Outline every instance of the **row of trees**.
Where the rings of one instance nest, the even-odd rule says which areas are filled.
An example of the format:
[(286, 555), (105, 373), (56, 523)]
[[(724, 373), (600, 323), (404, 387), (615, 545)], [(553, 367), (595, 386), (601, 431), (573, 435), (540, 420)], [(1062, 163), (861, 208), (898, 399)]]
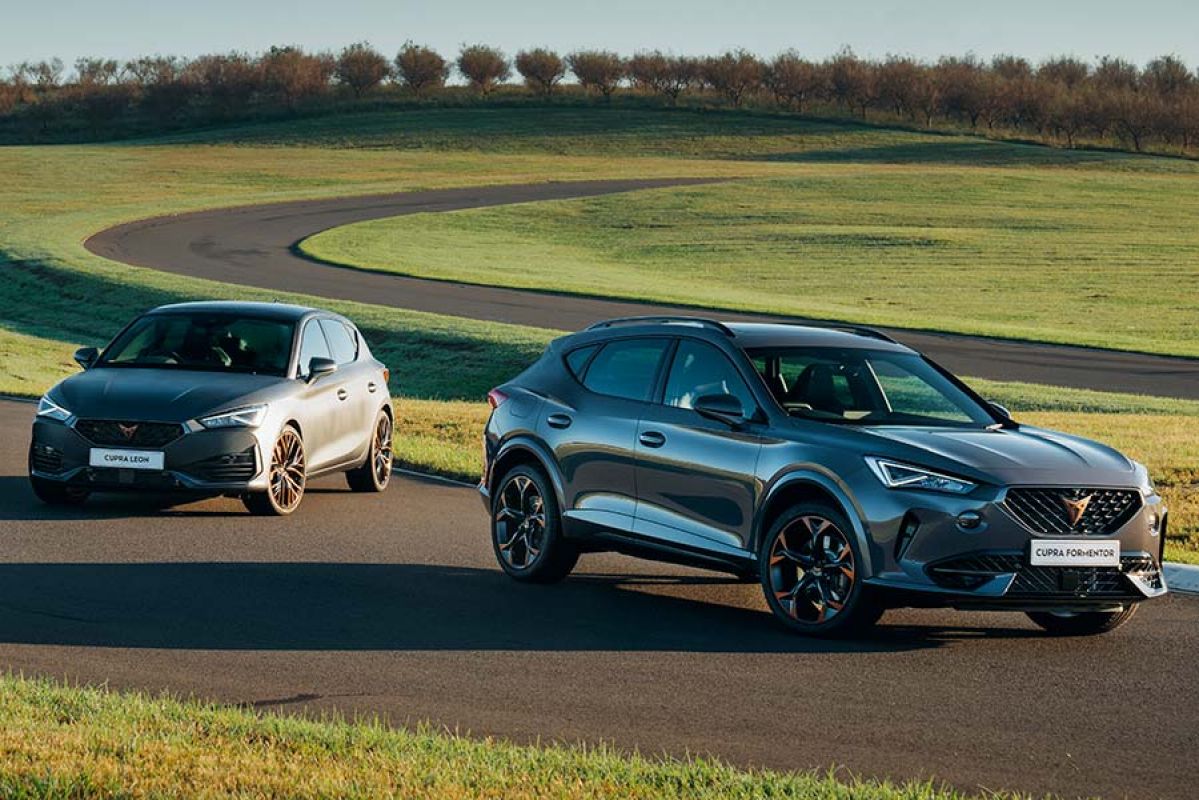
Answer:
[(43, 132), (62, 119), (81, 120), (98, 135), (131, 115), (161, 127), (241, 118), (261, 109), (292, 110), (343, 94), (358, 98), (399, 89), (418, 98), (463, 90), (445, 88), (452, 75), (458, 75), (471, 92), (486, 98), (518, 75), (527, 89), (546, 98), (561, 91), (569, 75), (574, 77), (573, 90), (609, 100), (621, 90), (659, 97), (665, 104), (768, 105), (799, 113), (832, 113), (905, 120), (925, 126), (945, 124), (1055, 140), (1072, 147), (1083, 141), (1117, 143), (1138, 151), (1150, 146), (1187, 152), (1199, 144), (1199, 76), (1173, 55), (1160, 57), (1142, 67), (1115, 57), (1089, 62), (1070, 57), (1055, 58), (1035, 65), (1022, 58), (1004, 55), (985, 62), (973, 56), (943, 58), (933, 63), (898, 56), (866, 61), (847, 49), (818, 62), (790, 50), (766, 61), (742, 49), (703, 59), (653, 51), (626, 57), (606, 50), (582, 50), (563, 55), (543, 47), (519, 52), (512, 58), (488, 45), (463, 46), (452, 63), (432, 48), (408, 43), (392, 58), (362, 42), (336, 53), (310, 53), (294, 47), (277, 47), (257, 56), (235, 53), (203, 56), (189, 60), (166, 56), (145, 57), (122, 63), (109, 59), (81, 58), (69, 74), (61, 60), (14, 65), (0, 84), (0, 117), (31, 120)]

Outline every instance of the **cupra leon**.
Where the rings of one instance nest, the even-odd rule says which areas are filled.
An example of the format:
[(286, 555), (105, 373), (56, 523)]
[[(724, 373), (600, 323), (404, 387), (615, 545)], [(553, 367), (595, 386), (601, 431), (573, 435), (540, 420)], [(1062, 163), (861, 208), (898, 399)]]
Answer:
[(272, 303), (204, 302), (159, 307), (132, 321), (102, 352), (86, 347), (74, 355), (85, 371), (61, 381), (41, 399), (34, 422), (28, 472), (34, 493), (48, 504), (79, 504), (93, 491), (129, 490), (239, 496), (252, 513), (284, 516), (298, 508), (309, 477), (343, 471), (352, 490), (378, 493), (388, 485), (391, 469), (392, 424), (387, 369), (373, 357), (357, 328), (345, 318), (315, 309)]
[(1099, 443), (1018, 423), (931, 360), (875, 331), (780, 324), (724, 324), (706, 319), (658, 317), (611, 320), (553, 342), (537, 363), (489, 395), (493, 411), (484, 433), (485, 472), (479, 488), (491, 517), (492, 543), (501, 568), (517, 580), (551, 582), (567, 576), (581, 552), (610, 550), (731, 572), (761, 582), (772, 613), (794, 632), (819, 635), (843, 634), (873, 624), (888, 606), (933, 606), (1020, 611), (1053, 634), (1096, 634), (1127, 622), (1140, 602), (1166, 593), (1161, 567), (1167, 513), (1143, 466)]

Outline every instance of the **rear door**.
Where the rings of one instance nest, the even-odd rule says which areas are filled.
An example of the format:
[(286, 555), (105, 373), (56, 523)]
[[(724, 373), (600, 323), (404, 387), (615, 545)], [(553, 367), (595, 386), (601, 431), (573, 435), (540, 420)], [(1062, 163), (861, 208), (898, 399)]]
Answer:
[(635, 479), (636, 427), (652, 396), (671, 340), (667, 337), (641, 337), (613, 340), (577, 353), (566, 353), (567, 366), (578, 383), (562, 397), (547, 400), (541, 407), (537, 433), (553, 450), (564, 479), (566, 499), (563, 515), (571, 534), (584, 534), (605, 528), (628, 532), (631, 528), (636, 504)]
[(737, 553), (748, 546), (758, 488), (755, 469), (763, 443), (752, 421), (736, 430), (726, 423), (701, 417), (691, 406), (699, 396), (730, 393), (740, 401), (747, 417), (753, 417), (759, 406), (742, 373), (721, 349), (699, 339), (681, 338), (671, 357), (660, 402), (648, 407), (638, 423), (636, 481), (638, 499), (634, 534), (688, 548)]

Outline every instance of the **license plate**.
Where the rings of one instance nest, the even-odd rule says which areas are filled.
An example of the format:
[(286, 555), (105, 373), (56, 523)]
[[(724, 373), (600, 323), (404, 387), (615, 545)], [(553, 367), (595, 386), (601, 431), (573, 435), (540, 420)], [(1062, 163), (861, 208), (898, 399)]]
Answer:
[(1120, 543), (1116, 541), (1104, 541), (1090, 542), (1074, 540), (1037, 540), (1031, 544), (1030, 565), (1037, 566), (1082, 567), (1107, 567), (1120, 565)]
[(90, 452), (89, 464), (93, 467), (145, 470), (155, 470), (160, 471), (164, 469), (164, 453), (151, 451), (92, 448)]

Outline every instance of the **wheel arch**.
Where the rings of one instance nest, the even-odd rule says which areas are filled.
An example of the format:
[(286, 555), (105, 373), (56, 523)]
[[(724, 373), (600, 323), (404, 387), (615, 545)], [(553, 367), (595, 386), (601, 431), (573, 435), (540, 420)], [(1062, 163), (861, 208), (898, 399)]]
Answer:
[(775, 520), (788, 509), (800, 503), (811, 502), (826, 504), (843, 514), (849, 521), (864, 562), (866, 576), (873, 575), (872, 554), (869, 538), (860, 514), (848, 493), (830, 477), (816, 471), (805, 470), (788, 473), (773, 483), (760, 507), (755, 523), (752, 545), (755, 553)]
[(504, 442), (495, 456), (488, 482), (488, 495), (493, 497), (499, 481), (510, 469), (519, 464), (528, 464), (542, 469), (548, 477), (553, 488), (560, 509), (565, 509), (565, 494), (564, 483), (548, 447), (530, 437), (520, 436)]

